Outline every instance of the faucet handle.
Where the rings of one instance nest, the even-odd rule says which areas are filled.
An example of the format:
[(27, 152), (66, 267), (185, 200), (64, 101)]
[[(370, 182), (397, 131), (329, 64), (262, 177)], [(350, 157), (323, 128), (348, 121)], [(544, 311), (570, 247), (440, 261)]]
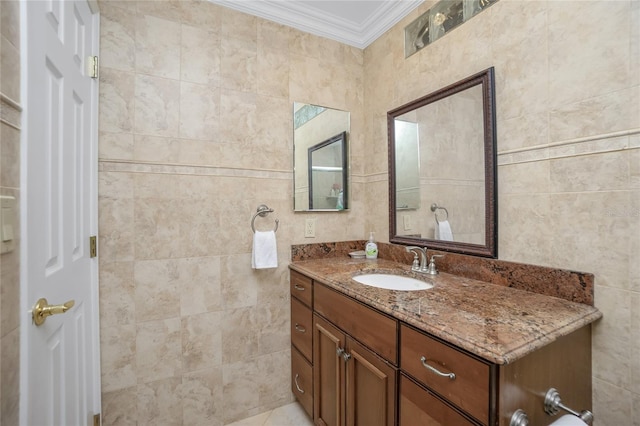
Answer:
[(426, 272), (431, 275), (436, 275), (439, 273), (436, 267), (435, 260), (436, 258), (440, 258), (446, 256), (444, 255), (432, 255)]

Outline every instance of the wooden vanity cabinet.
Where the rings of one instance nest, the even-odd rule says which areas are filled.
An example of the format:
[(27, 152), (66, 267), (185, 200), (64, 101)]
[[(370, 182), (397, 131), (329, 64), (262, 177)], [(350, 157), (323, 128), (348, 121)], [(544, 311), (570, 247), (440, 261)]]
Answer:
[(314, 420), (317, 426), (390, 426), (395, 425), (396, 409), (396, 383), (397, 371), (394, 367), (328, 321), (314, 313)]
[(291, 365), (292, 369), (291, 380), (291, 390), (309, 416), (313, 418), (313, 337), (312, 305), (313, 301), (313, 280), (295, 271), (291, 271), (290, 278), (291, 308)]

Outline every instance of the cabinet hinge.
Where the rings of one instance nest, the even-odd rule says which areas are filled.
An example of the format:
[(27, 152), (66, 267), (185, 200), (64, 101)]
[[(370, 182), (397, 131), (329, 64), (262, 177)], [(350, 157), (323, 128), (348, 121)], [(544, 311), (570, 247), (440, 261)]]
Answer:
[(99, 60), (98, 56), (90, 56), (88, 62), (88, 72), (90, 77), (94, 79), (98, 79), (98, 74)]
[(96, 236), (91, 236), (89, 240), (90, 258), (94, 258), (97, 257), (97, 241)]
[(93, 426), (100, 426), (101, 424), (101, 415), (100, 413), (93, 415)]

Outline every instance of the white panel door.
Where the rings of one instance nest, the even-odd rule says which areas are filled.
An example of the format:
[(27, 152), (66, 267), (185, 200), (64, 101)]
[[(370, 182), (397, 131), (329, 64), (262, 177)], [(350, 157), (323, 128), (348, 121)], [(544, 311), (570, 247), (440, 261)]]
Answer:
[[(26, 38), (23, 53), (26, 57), (25, 111), (23, 155), (23, 208), (27, 215), (23, 223), (22, 305), (23, 309), (21, 359), (21, 425), (91, 425), (100, 408), (97, 258), (90, 258), (90, 235), (96, 235), (97, 225), (97, 134), (97, 80), (91, 78), (87, 69), (90, 56), (97, 55), (99, 16), (92, 12), (86, 0), (80, 1), (31, 0), (22, 2)], [(53, 306), (73, 300), (75, 304), (65, 312), (50, 316), (40, 325), (33, 324), (31, 316), (34, 303), (43, 297)]]

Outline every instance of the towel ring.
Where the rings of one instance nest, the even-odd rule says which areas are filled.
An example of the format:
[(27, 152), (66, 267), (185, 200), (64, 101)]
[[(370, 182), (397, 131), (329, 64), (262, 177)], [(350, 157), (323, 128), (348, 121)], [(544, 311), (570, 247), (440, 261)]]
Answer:
[(440, 219), (439, 221), (436, 211), (436, 210), (441, 209), (439, 210), (444, 210), (445, 214), (446, 214), (445, 221), (449, 219), (448, 218), (449, 214), (448, 211), (445, 207), (441, 207), (439, 206), (435, 203), (433, 203), (430, 207), (431, 211), (434, 212), (434, 216), (437, 223), (440, 223)]
[[(262, 204), (258, 206), (257, 211), (253, 216), (251, 222), (251, 226), (252, 230), (255, 234), (256, 231), (255, 226), (255, 220), (257, 216), (264, 217), (266, 217), (268, 214), (273, 212), (274, 210), (263, 204)], [(275, 225), (274, 232), (276, 232), (278, 228), (279, 224), (279, 220), (275, 218)]]

